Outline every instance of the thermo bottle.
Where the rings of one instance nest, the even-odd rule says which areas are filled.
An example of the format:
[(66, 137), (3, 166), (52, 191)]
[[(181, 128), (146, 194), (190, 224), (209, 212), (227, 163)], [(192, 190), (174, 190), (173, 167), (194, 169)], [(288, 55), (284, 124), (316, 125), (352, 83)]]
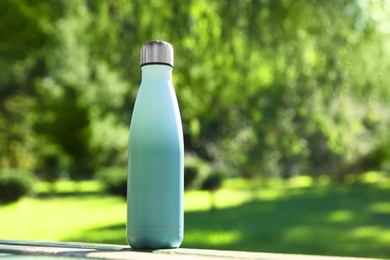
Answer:
[(179, 247), (183, 239), (183, 192), (184, 150), (182, 126), (179, 109), (172, 81), (172, 72), (174, 63), (173, 54), (173, 48), (169, 43), (161, 41), (153, 41), (144, 44), (141, 49), (140, 59), (142, 74), (142, 81), (136, 99), (130, 127), (128, 150), (128, 176), (127, 199), (127, 241), (132, 248), (174, 248)]

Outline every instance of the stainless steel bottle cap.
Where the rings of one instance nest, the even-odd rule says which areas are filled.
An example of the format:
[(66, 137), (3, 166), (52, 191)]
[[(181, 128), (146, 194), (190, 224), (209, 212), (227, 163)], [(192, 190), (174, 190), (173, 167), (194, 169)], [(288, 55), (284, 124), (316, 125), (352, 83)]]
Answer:
[(172, 45), (167, 42), (161, 41), (152, 41), (144, 44), (141, 49), (140, 56), (140, 63), (141, 67), (145, 65), (154, 64), (161, 64), (168, 65), (172, 67), (174, 66), (174, 53)]

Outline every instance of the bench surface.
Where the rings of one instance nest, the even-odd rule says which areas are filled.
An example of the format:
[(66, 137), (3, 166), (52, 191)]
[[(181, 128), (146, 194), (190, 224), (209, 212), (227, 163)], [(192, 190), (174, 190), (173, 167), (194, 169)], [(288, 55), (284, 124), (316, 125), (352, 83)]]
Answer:
[(98, 244), (82, 243), (43, 242), (33, 241), (0, 240), (0, 258), (5, 257), (9, 257), (16, 260), (32, 260), (36, 259), (49, 260), (62, 260), (66, 259), (70, 260), (91, 259), (133, 259), (131, 260), (146, 259), (156, 260), (165, 259), (180, 259), (184, 260), (197, 259), (205, 260), (210, 259), (220, 259), (224, 258), (235, 259), (283, 260), (307, 260), (311, 259), (316, 260), (343, 260), (374, 259), (372, 258), (338, 257), (330, 256), (299, 255), (293, 254), (285, 254), (265, 253), (234, 251), (196, 249), (186, 249), (182, 248), (176, 249), (169, 249), (147, 250), (142, 251), (138, 250), (134, 250), (125, 245)]

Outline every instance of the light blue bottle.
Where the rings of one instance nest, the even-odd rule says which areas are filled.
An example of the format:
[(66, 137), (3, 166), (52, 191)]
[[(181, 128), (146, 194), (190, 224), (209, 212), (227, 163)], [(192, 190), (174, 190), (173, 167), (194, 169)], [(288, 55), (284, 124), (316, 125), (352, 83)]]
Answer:
[(170, 43), (159, 41), (145, 43), (141, 49), (141, 56), (142, 82), (136, 100), (130, 127), (128, 150), (127, 224), (127, 241), (132, 248), (178, 248), (183, 241), (183, 193), (184, 149), (182, 127), (178, 105), (172, 82), (173, 56), (173, 49)]

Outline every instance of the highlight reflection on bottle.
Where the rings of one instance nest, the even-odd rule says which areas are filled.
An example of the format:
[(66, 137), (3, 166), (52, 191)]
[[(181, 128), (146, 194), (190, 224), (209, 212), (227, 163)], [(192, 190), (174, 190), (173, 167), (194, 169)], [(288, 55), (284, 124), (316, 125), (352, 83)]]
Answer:
[(136, 100), (131, 122), (128, 149), (127, 223), (127, 239), (130, 246), (134, 248), (174, 248), (179, 247), (183, 239), (184, 214), (183, 209), (184, 149), (182, 127), (178, 104), (172, 82), (173, 56), (173, 48), (169, 43), (160, 41), (152, 41), (142, 45), (141, 54), (142, 82)]

